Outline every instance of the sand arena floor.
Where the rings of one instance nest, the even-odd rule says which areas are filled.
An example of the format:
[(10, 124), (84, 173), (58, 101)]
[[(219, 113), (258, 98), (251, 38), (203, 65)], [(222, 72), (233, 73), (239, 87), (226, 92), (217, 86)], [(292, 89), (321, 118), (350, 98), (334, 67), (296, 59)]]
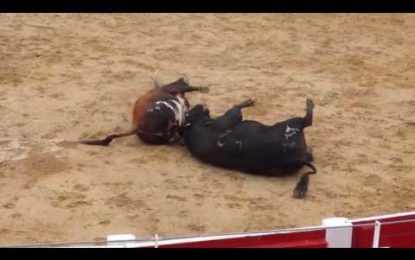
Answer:
[[(162, 14), (0, 14), (0, 245), (47, 242), (91, 241), (116, 233), (133, 233), (140, 237), (152, 236), (156, 233), (162, 236), (248, 231), (319, 224), (322, 218), (333, 216), (357, 217), (415, 209), (415, 14)], [(305, 200), (292, 199), (291, 194), (299, 175), (278, 179), (257, 177), (204, 165), (193, 158), (180, 145), (155, 147), (144, 145), (134, 136), (116, 140), (108, 147), (66, 145), (62, 142), (129, 129), (131, 124), (131, 101), (152, 87), (152, 76), (165, 83), (176, 79), (184, 72), (194, 85), (210, 85), (210, 94), (192, 93), (188, 96), (191, 103), (206, 103), (214, 115), (219, 115), (232, 105), (247, 98), (255, 98), (258, 106), (244, 110), (244, 117), (269, 123), (304, 114), (306, 97), (312, 97), (316, 104), (313, 126), (306, 129), (307, 141), (314, 150), (318, 175), (312, 176), (308, 196)]]

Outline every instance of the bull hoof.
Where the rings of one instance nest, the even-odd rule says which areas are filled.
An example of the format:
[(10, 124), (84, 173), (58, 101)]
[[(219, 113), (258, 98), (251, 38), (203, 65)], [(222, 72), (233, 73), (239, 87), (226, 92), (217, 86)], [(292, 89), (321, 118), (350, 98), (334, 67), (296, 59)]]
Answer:
[(201, 87), (198, 87), (198, 91), (202, 93), (209, 93), (210, 89), (209, 87), (205, 86)]
[(255, 106), (255, 100), (251, 99), (246, 100), (248, 101), (248, 105), (251, 107)]
[(248, 99), (244, 101), (237, 106), (241, 108), (251, 107), (255, 105), (255, 101), (251, 99)]
[(306, 176), (302, 176), (300, 180), (297, 184), (294, 190), (293, 195), (294, 198), (300, 199), (305, 197), (308, 189), (309, 177), (308, 175), (304, 175)]

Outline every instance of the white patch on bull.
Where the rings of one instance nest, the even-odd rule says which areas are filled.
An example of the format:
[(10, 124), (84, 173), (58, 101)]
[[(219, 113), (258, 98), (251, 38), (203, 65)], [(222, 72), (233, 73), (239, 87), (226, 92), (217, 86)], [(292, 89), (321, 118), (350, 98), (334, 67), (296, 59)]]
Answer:
[(186, 105), (186, 100), (180, 95), (178, 95), (176, 96), (180, 103), (182, 108), (183, 108), (185, 112), (187, 112), (188, 108)]
[(157, 101), (156, 104), (157, 105), (161, 104), (166, 106), (175, 114), (176, 114), (175, 111), (175, 110), (172, 105), (171, 106), (168, 102), (164, 101)]
[[(154, 110), (155, 109), (151, 108), (146, 111), (150, 112), (154, 112)], [(158, 109), (160, 109), (159, 107)]]
[(289, 127), (288, 123), (285, 131), (285, 134), (284, 135), (287, 140), (292, 137), (298, 132), (300, 132), (300, 129), (296, 128), (293, 128)]
[[(179, 102), (175, 100), (171, 100), (167, 101), (157, 101), (156, 103), (157, 105), (162, 104), (166, 106), (168, 108), (173, 112), (175, 116), (175, 120), (179, 123), (179, 126), (182, 126), (184, 122), (185, 114), (185, 106), (182, 106), (181, 102)], [(172, 102), (173, 104), (173, 105), (170, 103), (168, 102)]]
[(170, 105), (172, 104), (170, 104), (166, 101), (158, 101), (157, 100), (156, 105), (162, 104), (166, 106), (174, 112), (174, 108)]
[(172, 100), (172, 101), (177, 109), (175, 109), (175, 120), (179, 122), (179, 126), (182, 126), (184, 122), (185, 114), (185, 110), (181, 103), (175, 100)]
[(228, 129), (224, 131), (226, 132), (225, 133), (219, 136), (217, 143), (218, 147), (220, 147), (220, 148), (224, 146), (225, 144), (225, 142), (222, 142), (223, 138), (227, 136), (228, 134), (232, 132), (232, 130)]

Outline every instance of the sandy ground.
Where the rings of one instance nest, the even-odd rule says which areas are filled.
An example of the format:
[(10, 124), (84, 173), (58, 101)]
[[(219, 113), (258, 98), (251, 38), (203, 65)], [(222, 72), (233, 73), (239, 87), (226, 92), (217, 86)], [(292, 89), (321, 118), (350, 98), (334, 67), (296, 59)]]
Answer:
[[(322, 218), (331, 216), (360, 217), (376, 214), (415, 210), (415, 14), (340, 14), (260, 14), (202, 14), (0, 14), (0, 245), (49, 242), (92, 241), (116, 233), (132, 233), (144, 238), (158, 234), (162, 236), (249, 231), (319, 224)], [(208, 103), (213, 115), (219, 115), (232, 105), (248, 97), (257, 99), (257, 106), (244, 111), (245, 118), (269, 123), (304, 114), (306, 97), (312, 97), (316, 103), (314, 125), (306, 130), (308, 143), (314, 150), (318, 175), (312, 176), (308, 197), (303, 200), (292, 199), (291, 194), (299, 175), (278, 179), (251, 176), (202, 164), (196, 160), (181, 146), (145, 146), (134, 136), (116, 140), (110, 147), (94, 147), (78, 145), (62, 145), (62, 141), (76, 140), (86, 137), (100, 137), (110, 132), (131, 128), (131, 100), (151, 88), (153, 75), (165, 83), (176, 79), (184, 72), (194, 85), (210, 85), (210, 94), (192, 93), (188, 96), (191, 103)]]

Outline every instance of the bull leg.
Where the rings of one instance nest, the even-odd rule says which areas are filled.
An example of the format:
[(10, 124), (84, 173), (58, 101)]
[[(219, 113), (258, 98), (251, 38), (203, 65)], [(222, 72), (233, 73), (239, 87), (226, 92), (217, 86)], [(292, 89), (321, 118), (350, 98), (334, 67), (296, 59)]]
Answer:
[(230, 109), (225, 112), (225, 114), (215, 119), (214, 124), (215, 124), (215, 128), (225, 130), (233, 128), (241, 122), (243, 118), (242, 114), (241, 109), (254, 105), (254, 101), (250, 99), (248, 99), (239, 104), (235, 105)]
[(309, 180), (309, 175), (312, 174), (316, 174), (317, 172), (317, 171), (313, 164), (312, 164), (308, 162), (304, 165), (309, 167), (313, 170), (302, 175), (293, 192), (293, 197), (296, 198), (304, 198), (308, 190)]
[(304, 118), (303, 128), (307, 127), (312, 125), (313, 117), (313, 115), (314, 103), (312, 99), (307, 99), (306, 102), (306, 114)]
[(207, 93), (209, 90), (209, 88), (207, 87), (198, 87), (189, 85), (189, 84), (186, 79), (182, 77), (176, 81), (162, 86), (163, 89), (169, 93), (173, 94), (177, 94), (178, 93), (183, 94), (189, 92), (198, 91), (203, 93)]
[[(285, 121), (286, 127), (285, 134), (287, 137), (287, 139), (293, 136), (304, 129), (305, 128), (312, 125), (313, 117), (313, 112), (314, 104), (312, 100), (311, 99), (307, 99), (307, 103), (306, 114), (303, 118), (299, 117), (292, 118)], [(278, 123), (275, 125), (279, 125), (282, 123)]]
[(184, 91), (183, 91), (184, 93), (189, 92), (197, 91), (203, 93), (208, 93), (209, 91), (209, 87), (207, 86), (197, 86), (199, 87), (194, 86), (190, 86)]
[(131, 135), (136, 134), (137, 131), (136, 128), (125, 133), (117, 134), (112, 134), (103, 139), (93, 140), (87, 140), (79, 141), (79, 143), (89, 145), (95, 145), (106, 146), (110, 144), (110, 143), (113, 139)]
[(251, 99), (248, 99), (244, 101), (239, 104), (238, 104), (234, 106), (238, 108), (241, 109), (253, 106), (255, 105), (255, 101)]

